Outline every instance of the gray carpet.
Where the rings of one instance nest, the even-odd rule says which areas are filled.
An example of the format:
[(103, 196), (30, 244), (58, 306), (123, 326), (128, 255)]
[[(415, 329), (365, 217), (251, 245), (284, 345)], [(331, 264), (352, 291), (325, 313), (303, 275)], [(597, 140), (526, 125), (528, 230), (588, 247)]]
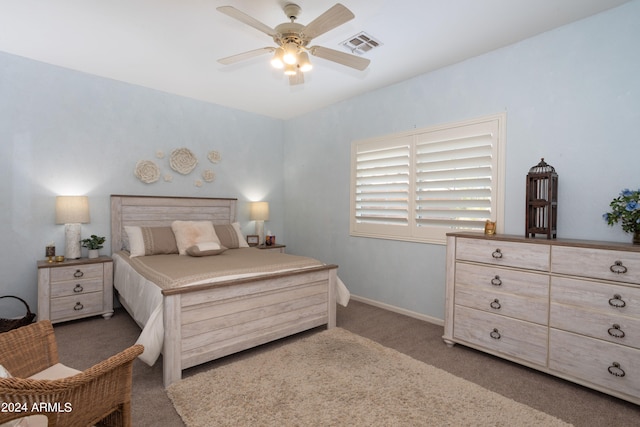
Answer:
[[(442, 327), (352, 300), (347, 308), (338, 307), (338, 326), (482, 386), (497, 393), (578, 426), (637, 426), (640, 419), (640, 407), (635, 405), (539, 372), (458, 345), (452, 348), (446, 347), (441, 338), (443, 331)], [(114, 317), (106, 321), (99, 317), (54, 325), (62, 362), (80, 369), (84, 369), (134, 343), (140, 329), (123, 310), (116, 310)], [(162, 370), (159, 362), (152, 368), (136, 360), (134, 367), (133, 402), (133, 423), (135, 427), (158, 426), (184, 426), (162, 386)], [(314, 330), (306, 333), (187, 370), (184, 376), (188, 377), (215, 367), (224, 365), (318, 332)]]

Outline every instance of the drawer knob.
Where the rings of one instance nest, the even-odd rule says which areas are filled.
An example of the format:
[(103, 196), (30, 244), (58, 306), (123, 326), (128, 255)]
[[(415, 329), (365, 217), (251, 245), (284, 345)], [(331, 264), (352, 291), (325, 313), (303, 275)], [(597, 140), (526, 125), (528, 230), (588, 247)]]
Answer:
[(83, 287), (79, 284), (76, 284), (73, 290), (74, 293), (81, 293), (83, 291)]
[(613, 337), (618, 338), (624, 338), (626, 334), (620, 329), (620, 325), (616, 324), (613, 324), (611, 328), (608, 329), (608, 334)]
[(615, 261), (613, 265), (610, 266), (610, 271), (616, 274), (623, 274), (627, 272), (628, 271), (627, 267), (623, 265), (624, 264), (620, 261)]
[(494, 286), (501, 286), (502, 284), (502, 282), (499, 276), (497, 274), (495, 277), (491, 279), (491, 284)]
[(497, 328), (494, 328), (490, 333), (491, 338), (495, 339), (497, 340), (501, 338), (501, 334), (499, 332)]
[(493, 299), (495, 300), (490, 303), (490, 307), (497, 310), (501, 308), (501, 305), (498, 299)]
[(625, 375), (625, 371), (621, 368), (619, 363), (617, 362), (613, 362), (611, 366), (608, 367), (608, 372), (612, 375), (616, 376), (617, 377), (624, 377)]
[(627, 303), (623, 300), (619, 294), (614, 294), (613, 298), (609, 299), (609, 303), (612, 307), (621, 308), (625, 307)]
[(77, 302), (74, 307), (75, 312), (76, 311), (79, 311), (83, 309), (84, 308), (82, 304), (79, 302)]
[(76, 278), (80, 278), (83, 277), (84, 273), (80, 270), (79, 269), (72, 275)]
[(492, 257), (496, 259), (498, 259), (502, 258), (502, 254), (501, 249), (497, 248), (492, 254)]

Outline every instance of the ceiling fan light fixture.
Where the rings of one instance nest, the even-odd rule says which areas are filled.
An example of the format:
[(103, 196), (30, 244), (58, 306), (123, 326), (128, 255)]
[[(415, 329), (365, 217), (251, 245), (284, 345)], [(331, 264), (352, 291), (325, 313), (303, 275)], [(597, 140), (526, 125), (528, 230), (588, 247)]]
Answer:
[(306, 72), (310, 71), (313, 67), (309, 59), (309, 57), (308, 53), (303, 51), (299, 54), (298, 59), (298, 65), (301, 72)]
[(287, 76), (292, 76), (296, 74), (297, 72), (296, 67), (297, 69), (296, 65), (292, 64), (286, 64), (284, 68), (284, 74)]
[(297, 63), (298, 57), (298, 45), (293, 42), (288, 42), (284, 47), (284, 53), (283, 60), (285, 64), (293, 65)]
[(271, 61), (271, 65), (275, 68), (280, 69), (284, 68), (284, 62), (283, 58), (285, 53), (283, 48), (277, 48)]

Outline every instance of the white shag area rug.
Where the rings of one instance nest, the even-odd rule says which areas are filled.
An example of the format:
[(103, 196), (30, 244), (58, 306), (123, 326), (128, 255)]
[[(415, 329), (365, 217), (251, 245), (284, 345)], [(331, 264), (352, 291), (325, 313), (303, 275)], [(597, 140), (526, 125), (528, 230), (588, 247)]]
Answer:
[(282, 346), (190, 377), (171, 385), (166, 391), (187, 427), (236, 426), (506, 426), (569, 426), (565, 422), (458, 377), (340, 328), (333, 328)]

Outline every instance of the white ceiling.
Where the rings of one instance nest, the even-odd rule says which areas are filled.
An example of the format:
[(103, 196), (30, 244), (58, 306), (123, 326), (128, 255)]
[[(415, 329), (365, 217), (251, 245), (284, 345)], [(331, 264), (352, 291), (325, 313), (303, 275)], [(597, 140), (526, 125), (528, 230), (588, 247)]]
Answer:
[(271, 27), (287, 21), (282, 9), (283, 4), (295, 2), (303, 9), (297, 22), (306, 25), (334, 4), (337, 0), (0, 0), (0, 50), (44, 62), (88, 73), (267, 116), (286, 119), (309, 112), (365, 92), (392, 84), (510, 44), (622, 4), (629, 0), (341, 0), (356, 15), (355, 19), (315, 39), (312, 43), (339, 50), (341, 42), (363, 30), (384, 44), (366, 55), (371, 61), (369, 68), (361, 72), (312, 56), (313, 70), (305, 75), (305, 84), (291, 87), (281, 72), (271, 69), (268, 54), (229, 66), (218, 64), (217, 59), (274, 44), (268, 36), (217, 11), (218, 6), (231, 5)]

